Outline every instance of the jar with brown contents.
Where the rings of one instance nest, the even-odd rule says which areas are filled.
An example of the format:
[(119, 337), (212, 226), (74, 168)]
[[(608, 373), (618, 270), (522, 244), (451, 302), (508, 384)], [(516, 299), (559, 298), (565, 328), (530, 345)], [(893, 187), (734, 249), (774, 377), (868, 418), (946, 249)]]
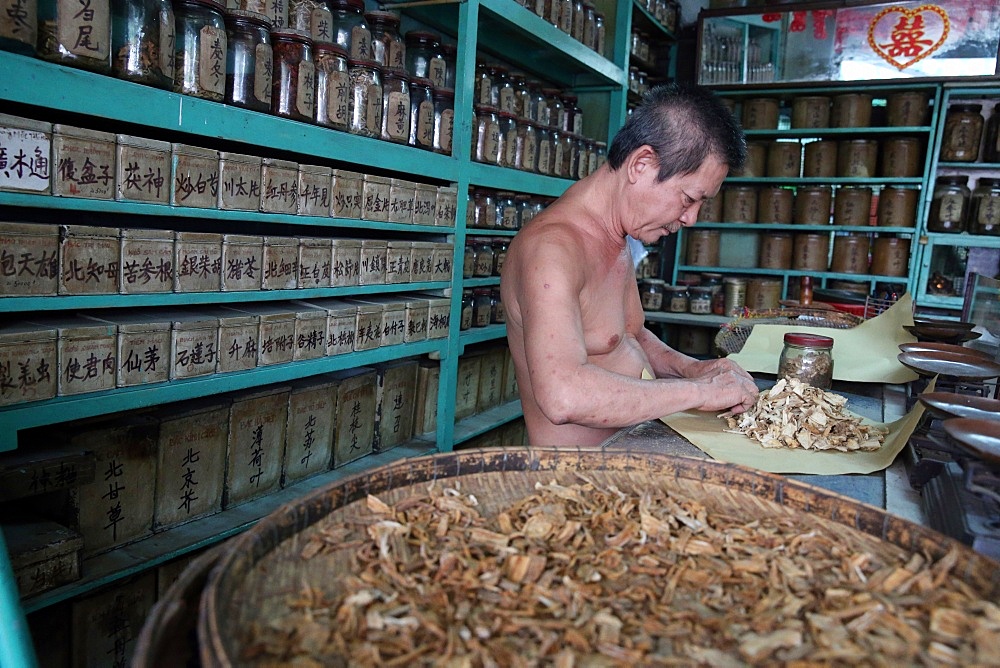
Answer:
[(898, 237), (879, 237), (873, 242), (871, 273), (880, 276), (902, 277), (907, 275), (908, 271), (910, 244), (910, 239)]
[(687, 241), (686, 264), (693, 266), (715, 267), (719, 265), (720, 255), (721, 233), (717, 230), (693, 230), (686, 230), (685, 237)]
[(801, 159), (801, 144), (797, 141), (775, 141), (769, 145), (767, 163), (767, 176), (774, 177), (796, 178), (800, 175)]
[(830, 99), (825, 96), (801, 96), (794, 99), (792, 105), (791, 128), (807, 128), (812, 129), (829, 127), (830, 115)]
[(380, 135), (382, 119), (382, 81), (381, 70), (375, 62), (370, 60), (349, 60), (348, 64), (351, 87), (348, 130), (353, 134), (376, 138)]
[(834, 364), (832, 354), (834, 340), (830, 337), (805, 333), (788, 332), (783, 337), (784, 346), (779, 358), (778, 378), (796, 378), (802, 382), (821, 389), (828, 389), (832, 386)]
[(882, 162), (881, 175), (887, 177), (915, 177), (921, 175), (923, 171), (920, 140), (913, 138), (904, 138), (886, 139), (882, 145)]
[(916, 223), (915, 217), (917, 204), (919, 197), (919, 189), (897, 186), (884, 186), (880, 192), (878, 201), (877, 222), (879, 226), (888, 227), (914, 227)]
[(832, 128), (860, 128), (869, 127), (872, 113), (872, 96), (865, 93), (851, 93), (834, 96), (832, 107)]
[[(37, 55), (41, 58), (67, 66), (81, 68), (106, 74), (111, 71), (111, 11), (109, 0), (92, 0), (88, 4), (67, 2), (56, 0), (38, 0), (37, 5), (37, 36), (38, 42)], [(212, 3), (212, 8), (216, 10), (220, 31), (222, 27), (221, 7)], [(224, 69), (225, 49), (224, 42), (220, 53)], [(7, 12), (14, 13), (14, 6), (5, 8)]]
[(886, 114), (889, 126), (898, 127), (917, 127), (926, 125), (929, 112), (928, 102), (929, 98), (928, 93), (924, 91), (904, 91), (886, 95)]
[(968, 177), (963, 175), (938, 176), (935, 187), (927, 221), (927, 229), (932, 232), (953, 233), (960, 233), (965, 230), (966, 218), (970, 196), (970, 192), (967, 185)]
[(866, 226), (869, 222), (871, 206), (871, 189), (866, 186), (842, 186), (837, 191), (834, 201), (834, 209), (833, 224), (844, 226)]
[(830, 271), (837, 273), (868, 274), (870, 238), (866, 235), (852, 233), (835, 236)]
[(779, 186), (765, 186), (758, 191), (758, 222), (766, 224), (791, 224), (793, 220), (794, 194), (791, 189)]
[(794, 220), (795, 224), (814, 225), (826, 225), (830, 223), (830, 216), (832, 197), (832, 189), (828, 186), (801, 186), (797, 188), (795, 199), (795, 216)]
[(783, 232), (773, 232), (762, 235), (758, 256), (758, 268), (767, 269), (788, 269), (792, 267), (793, 247), (793, 238), (791, 233)]
[(779, 108), (779, 101), (775, 98), (750, 98), (743, 101), (742, 116), (742, 124), (745, 129), (774, 129), (778, 128)]
[(878, 144), (876, 140), (855, 139), (840, 141), (838, 145), (838, 176), (862, 178), (870, 178), (876, 176), (876, 169), (878, 153)]
[(330, 43), (316, 43), (315, 48), (316, 82), (315, 121), (319, 125), (347, 131), (349, 127), (349, 113), (351, 94), (350, 76), (347, 61), (347, 52), (340, 46)]
[(736, 185), (727, 187), (723, 191), (723, 217), (725, 222), (752, 223), (756, 221), (757, 207), (757, 190), (752, 186)]
[[(173, 71), (175, 20), (170, 0), (118, 0), (111, 3), (112, 29), (111, 33), (112, 71), (116, 77), (148, 85), (169, 89), (173, 83)], [(0, 36), (4, 32), (0, 18)]]
[(312, 55), (313, 43), (307, 32), (298, 30), (288, 29), (272, 32), (272, 46), (274, 57), (274, 69), (272, 85), (271, 112), (278, 116), (306, 122), (313, 122), (315, 111), (315, 68)]
[(976, 187), (972, 193), (968, 228), (969, 233), (995, 236), (1000, 235), (1000, 179), (985, 177), (980, 177)]
[(174, 5), (176, 31), (174, 65), (175, 71), (173, 91), (215, 101), (223, 101), (225, 96), (227, 39), (222, 11), (223, 5), (213, 0), (175, 0)]
[[(428, 150), (434, 150), (436, 120), (435, 115), (435, 92), (430, 79), (424, 79), (416, 78), (411, 80), (409, 84), (410, 114), (409, 145)], [(448, 149), (450, 153), (450, 136), (448, 142)]]
[(983, 129), (982, 104), (956, 104), (949, 107), (946, 116), (944, 130), (941, 142), (940, 160), (947, 162), (975, 162), (978, 158)]
[(830, 237), (825, 234), (796, 234), (794, 240), (792, 269), (806, 271), (826, 271), (828, 267), (829, 247)]
[(804, 153), (802, 173), (804, 177), (831, 177), (836, 176), (837, 168), (837, 142), (828, 140), (822, 140), (804, 143)]

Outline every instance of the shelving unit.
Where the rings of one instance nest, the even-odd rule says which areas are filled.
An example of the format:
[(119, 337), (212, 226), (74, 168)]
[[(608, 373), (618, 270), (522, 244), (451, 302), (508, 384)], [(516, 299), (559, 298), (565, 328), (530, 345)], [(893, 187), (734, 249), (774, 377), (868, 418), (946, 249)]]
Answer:
[[(829, 251), (832, 256), (835, 236), (841, 233), (896, 236), (910, 239), (910, 248), (906, 275), (901, 277), (839, 272), (787, 269), (765, 269), (746, 263), (736, 266), (695, 266), (686, 263), (686, 229), (679, 231), (671, 280), (676, 282), (680, 273), (707, 271), (720, 273), (782, 278), (782, 298), (789, 298), (789, 280), (808, 275), (817, 279), (817, 287), (827, 287), (829, 281), (837, 280), (867, 283), (870, 291), (880, 283), (904, 284), (912, 292), (916, 283), (921, 254), (919, 230), (923, 219), (919, 214), (926, 207), (930, 185), (927, 178), (932, 160), (935, 129), (938, 125), (941, 106), (940, 87), (933, 83), (905, 82), (857, 87), (842, 85), (806, 85), (787, 87), (749, 85), (719, 88), (719, 96), (735, 100), (737, 116), (747, 99), (757, 97), (779, 98), (785, 108), (797, 96), (821, 95), (828, 96), (856, 92), (871, 93), (874, 101), (873, 117), (877, 118), (887, 94), (898, 91), (922, 90), (928, 94), (930, 123), (924, 126), (889, 126), (884, 123), (872, 127), (790, 128), (789, 116), (780, 116), (778, 128), (745, 130), (748, 141), (792, 139), (805, 143), (822, 139), (837, 141), (858, 138), (881, 140), (903, 136), (920, 138), (924, 146), (922, 175), (911, 177), (770, 177), (729, 176), (722, 188), (731, 185), (780, 186), (794, 188), (813, 185), (834, 186), (864, 186), (876, 191), (886, 186), (910, 186), (920, 190), (913, 227), (825, 225), (717, 222), (698, 222), (696, 229), (715, 229), (723, 232), (721, 244), (725, 245), (727, 233), (732, 233), (744, 243), (759, 232), (824, 233), (830, 236)], [(877, 201), (878, 191), (872, 194), (873, 202)]]
[[(171, 229), (183, 220), (188, 228), (202, 220), (215, 230), (244, 233), (247, 228), (275, 226), (289, 236), (347, 231), (371, 231), (380, 237), (450, 241), (454, 246), (452, 282), (246, 292), (177, 293), (0, 298), (0, 312), (12, 318), (31, 311), (61, 312), (80, 309), (207, 304), (405, 292), (427, 290), (460, 296), (463, 287), (498, 286), (499, 278), (462, 280), (461, 269), (465, 235), (513, 236), (513, 230), (465, 230), (465, 194), (471, 185), (551, 197), (559, 196), (573, 181), (471, 162), (472, 86), (456, 88), (453, 155), (447, 156), (300, 123), (148, 87), (0, 51), (0, 96), (5, 113), (210, 147), (381, 174), (415, 178), (425, 183), (455, 185), (459, 194), (454, 227), (404, 225), (357, 220), (183, 208), (157, 205), (0, 192), (0, 210), (8, 221), (82, 212), (86, 218), (141, 221), (140, 226)], [(506, 328), (498, 324), (459, 332), (461, 300), (452, 298), (449, 337), (338, 356), (184, 380), (0, 407), (0, 451), (16, 450), (18, 430), (183, 400), (420, 355), (441, 359), (436, 432), (389, 451), (360, 459), (272, 494), (85, 561), (83, 580), (26, 600), (20, 607), (4, 543), (0, 544), (0, 610), (10, 630), (0, 641), (0, 667), (30, 663), (31, 648), (21, 611), (36, 611), (146, 570), (242, 531), (275, 507), (317, 487), (395, 460), (436, 450), (444, 451), (521, 416), (518, 400), (455, 423), (454, 404), (458, 358), (468, 345), (504, 339)], [(619, 3), (609, 21), (609, 59), (594, 52), (511, 0), (469, 0), (461, 3), (403, 7), (404, 21), (435, 29), (457, 44), (457, 80), (472, 82), (477, 53), (503, 59), (528, 74), (577, 92), (586, 114), (585, 133), (607, 141), (625, 118), (630, 4)]]
[[(1000, 237), (972, 234), (967, 231), (960, 233), (933, 232), (927, 229), (926, 222), (930, 215), (933, 197), (926, 197), (921, 209), (923, 253), (915, 281), (915, 301), (918, 306), (955, 311), (961, 311), (964, 298), (964, 284), (969, 250), (992, 250), (1000, 258)], [(1000, 103), (1000, 87), (995, 85), (969, 86), (952, 84), (943, 86), (942, 113), (938, 115), (928, 177), (928, 188), (932, 192), (938, 175), (968, 175), (970, 190), (974, 190), (978, 179), (982, 177), (1000, 178), (1000, 163), (978, 162), (943, 162), (939, 158), (945, 133), (946, 110), (955, 103), (983, 104), (983, 140), (985, 144), (986, 124), (994, 105)], [(952, 288), (944, 294), (931, 290), (930, 283), (935, 273), (951, 274)], [(1000, 267), (995, 267), (993, 271), (1000, 271)], [(971, 221), (971, 212), (966, 218)]]

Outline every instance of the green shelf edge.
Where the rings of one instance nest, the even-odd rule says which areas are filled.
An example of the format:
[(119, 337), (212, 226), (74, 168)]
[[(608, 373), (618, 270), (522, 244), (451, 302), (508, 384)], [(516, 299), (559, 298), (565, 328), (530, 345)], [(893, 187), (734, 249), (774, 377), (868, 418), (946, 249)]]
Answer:
[(459, 346), (463, 353), (466, 346), (498, 339), (506, 337), (506, 324), (492, 324), (484, 327), (476, 327), (466, 330), (460, 331), (459, 336)]
[(732, 318), (723, 315), (707, 314), (675, 313), (659, 311), (644, 311), (644, 317), (647, 322), (652, 322), (668, 324), (679, 324), (691, 326), (695, 326), (712, 327), (717, 328), (730, 322)]
[(858, 177), (727, 177), (725, 183), (775, 184), (782, 185), (921, 185), (924, 180), (920, 177), (868, 177), (864, 178)]
[(861, 232), (868, 233), (917, 234), (916, 228), (912, 227), (847, 226), (830, 224), (822, 225), (781, 224), (765, 223), (738, 223), (716, 222), (699, 222), (694, 226), (699, 229), (711, 229), (748, 231), (833, 232)]
[(915, 300), (917, 305), (920, 306), (961, 310), (963, 308), (964, 300), (962, 297), (952, 296), (944, 296), (923, 294)]
[(944, 246), (974, 247), (983, 248), (1000, 248), (1000, 236), (974, 235), (968, 233), (954, 234), (927, 232), (925, 235), (929, 241), (927, 245)]
[(463, 287), (467, 288), (500, 286), (500, 277), (491, 276), (491, 277), (467, 278), (463, 279)]
[(161, 204), (114, 200), (100, 200), (24, 193), (0, 192), (0, 206), (109, 213), (162, 217), (204, 219), (332, 228), (362, 229), (439, 234), (454, 234), (455, 227), (420, 225), (340, 218), (273, 213), (255, 211), (214, 209), (172, 206), (168, 204)]
[(454, 427), (454, 443), (457, 445), (521, 417), (523, 414), (520, 399), (515, 400), (462, 419)]
[(382, 347), (371, 350), (255, 368), (250, 370), (171, 380), (164, 382), (63, 397), (9, 406), (0, 409), (0, 452), (15, 450), (17, 446), (17, 430), (124, 411), (143, 408), (275, 383), (287, 382), (303, 377), (354, 368), (382, 362), (431, 353), (443, 354), (447, 348), (448, 338), (439, 339)]
[(744, 131), (747, 137), (769, 136), (774, 137), (801, 138), (826, 137), (830, 136), (847, 135), (853, 136), (864, 135), (919, 134), (928, 134), (933, 129), (929, 126), (875, 126), (877, 127), (839, 128), (803, 128), (749, 129)]
[(7, 52), (0, 51), (0, 72), (18, 72), (20, 76), (0, 76), (0, 99), (138, 125), (215, 140), (223, 138), (227, 141), (245, 145), (250, 153), (263, 147), (281, 153), (289, 152), (312, 157), (324, 163), (340, 161), (381, 170), (421, 174), (429, 178), (452, 182), (459, 179), (460, 165), (458, 159), (418, 149), (252, 111), (233, 106), (167, 91)]
[(703, 267), (684, 265), (678, 265), (677, 272), (689, 272), (696, 273), (708, 271), (717, 273), (748, 274), (767, 276), (810, 276), (818, 278), (830, 278), (840, 280), (865, 281), (872, 281), (886, 283), (901, 282), (906, 283), (909, 277), (895, 277), (861, 274), (836, 273), (836, 272), (787, 269), (767, 269), (752, 267), (743, 268), (725, 267)]
[(984, 171), (989, 170), (1000, 170), (1000, 163), (970, 162), (972, 163), (942, 162), (937, 162), (937, 169), (954, 170), (980, 170)]
[(576, 181), (481, 163), (471, 162), (468, 166), (469, 182), (474, 185), (489, 187), (504, 191), (509, 191), (554, 197), (558, 197)]

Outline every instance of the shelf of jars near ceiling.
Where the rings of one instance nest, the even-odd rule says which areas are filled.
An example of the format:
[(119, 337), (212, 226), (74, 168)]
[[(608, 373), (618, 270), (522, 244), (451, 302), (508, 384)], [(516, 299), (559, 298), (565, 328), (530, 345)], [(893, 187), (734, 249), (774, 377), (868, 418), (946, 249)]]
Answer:
[(929, 181), (933, 183), (933, 191), (926, 204), (926, 243), (921, 261), (916, 297), (918, 305), (954, 310), (962, 308), (966, 283), (971, 272), (993, 277), (1000, 274), (1000, 87), (965, 87), (957, 85), (944, 87), (940, 129), (935, 147)]
[[(742, 122), (748, 138), (748, 158), (744, 168), (726, 181), (719, 195), (702, 205), (696, 227), (680, 230), (672, 278), (674, 284), (690, 285), (704, 272), (750, 279), (748, 308), (755, 310), (779, 308), (781, 300), (796, 299), (800, 276), (814, 276), (817, 286), (869, 294), (881, 291), (901, 292), (913, 282), (917, 267), (917, 214), (924, 202), (924, 180), (937, 97), (934, 86), (874, 87), (863, 92), (828, 89), (781, 91), (721, 91)], [(752, 289), (759, 282), (764, 289)]]
[(649, 88), (673, 80), (676, 69), (675, 57), (676, 51), (676, 33), (679, 14), (679, 5), (669, 0), (653, 0), (649, 2), (633, 0), (632, 27), (629, 46), (628, 91), (628, 106), (630, 110), (640, 103), (641, 97)]

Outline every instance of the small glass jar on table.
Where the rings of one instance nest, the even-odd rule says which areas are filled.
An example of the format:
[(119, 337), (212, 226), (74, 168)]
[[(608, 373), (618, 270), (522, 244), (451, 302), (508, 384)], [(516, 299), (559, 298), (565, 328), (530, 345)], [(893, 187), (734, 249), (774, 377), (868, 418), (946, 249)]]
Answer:
[[(116, 77), (169, 90), (173, 83), (173, 71), (175, 20), (170, 0), (113, 0), (111, 4), (111, 30), (112, 72)], [(7, 33), (0, 18), (0, 35)], [(12, 28), (17, 28), (18, 20), (11, 20)], [(9, 19), (14, 6), (6, 11)]]
[(788, 332), (783, 337), (783, 349), (779, 357), (778, 378), (795, 378), (811, 386), (822, 389), (828, 389), (832, 386), (834, 361), (832, 356), (833, 338), (825, 336), (806, 333)]
[(269, 112), (271, 107), (273, 60), (269, 19), (264, 15), (246, 11), (233, 10), (226, 13), (227, 47), (226, 103), (232, 105), (263, 112)]
[(336, 44), (320, 42), (314, 46), (316, 78), (315, 122), (319, 125), (345, 131), (349, 129), (349, 114), (351, 94), (350, 78), (346, 50)]
[(225, 96), (227, 39), (223, 14), (223, 4), (214, 0), (174, 0), (175, 25), (174, 92), (216, 101), (223, 101)]
[(315, 113), (315, 67), (312, 54), (313, 43), (307, 32), (293, 29), (271, 31), (274, 68), (272, 83), (271, 114), (300, 121), (313, 122)]
[(381, 132), (382, 114), (382, 73), (376, 62), (369, 60), (356, 60), (348, 59), (348, 64), (351, 89), (348, 131), (362, 136), (378, 138)]

